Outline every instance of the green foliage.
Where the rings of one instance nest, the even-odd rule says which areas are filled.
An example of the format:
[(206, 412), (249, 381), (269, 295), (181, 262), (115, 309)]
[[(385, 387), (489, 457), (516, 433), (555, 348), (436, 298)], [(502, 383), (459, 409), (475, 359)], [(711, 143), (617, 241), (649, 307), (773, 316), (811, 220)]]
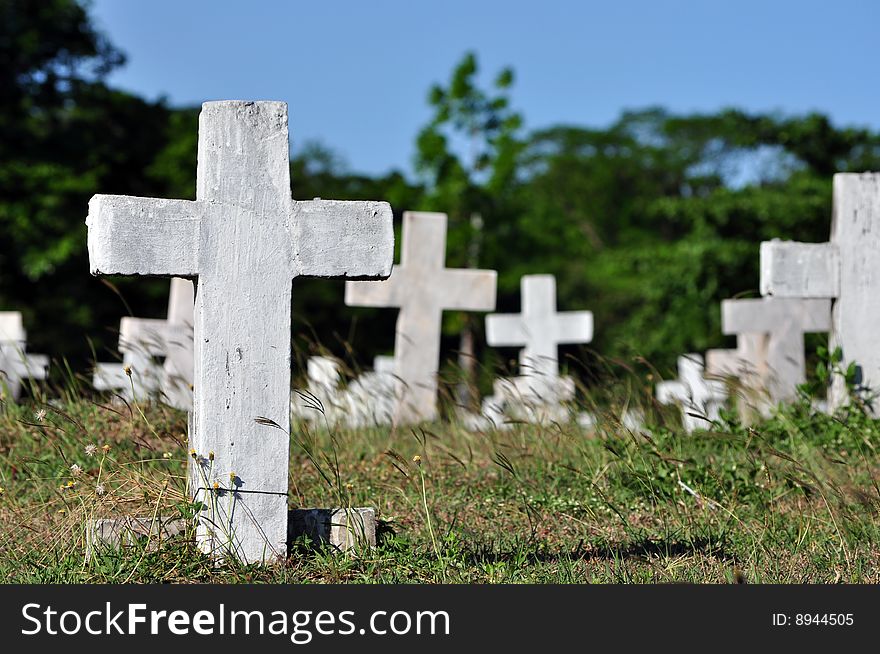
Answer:
[[(477, 266), (499, 270), (499, 311), (518, 311), (521, 275), (545, 272), (557, 275), (560, 310), (591, 309), (597, 317), (593, 348), (610, 359), (641, 357), (667, 370), (679, 353), (724, 344), (718, 328), (720, 299), (756, 292), (758, 243), (770, 238), (824, 241), (829, 233), (832, 173), (880, 168), (880, 135), (868, 130), (833, 126), (826, 116), (754, 114), (732, 109), (709, 114), (675, 115), (659, 108), (625, 112), (606, 129), (560, 124), (525, 133), (522, 115), (513, 108), (514, 72), (505, 68), (484, 84), (476, 55), (468, 53), (456, 64), (449, 78), (427, 93), (432, 115), (416, 140), (417, 184), (398, 171), (379, 177), (353, 174), (333, 151), (315, 142), (293, 150), (291, 169), (294, 198), (384, 199), (391, 202), (398, 220), (404, 210), (444, 211), (450, 216), (447, 259), (451, 266)], [(24, 310), (33, 349), (69, 357), (80, 370), (91, 355), (89, 340), (101, 348), (115, 346), (113, 330), (128, 307), (141, 316), (163, 316), (167, 283), (159, 280), (112, 279), (126, 302), (102, 281), (89, 277), (84, 220), (89, 197), (96, 192), (194, 198), (198, 109), (173, 109), (106, 87), (104, 75), (123, 63), (124, 56), (93, 26), (85, 4), (76, 0), (0, 0), (0, 234), (0, 308)], [(344, 308), (341, 282), (297, 280), (294, 297), (298, 346), (309, 352), (320, 343), (359, 366), (392, 346), (394, 312)], [(446, 316), (445, 354), (459, 348), (454, 336), (462, 330), (461, 316)], [(488, 364), (500, 356), (484, 349), (477, 354)]]

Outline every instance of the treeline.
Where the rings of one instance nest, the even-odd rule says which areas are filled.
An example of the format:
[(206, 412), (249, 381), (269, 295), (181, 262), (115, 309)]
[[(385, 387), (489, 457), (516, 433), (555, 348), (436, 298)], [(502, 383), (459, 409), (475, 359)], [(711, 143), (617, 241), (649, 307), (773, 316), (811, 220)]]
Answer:
[[(417, 137), (415, 180), (397, 172), (379, 178), (351, 174), (331, 151), (315, 144), (291, 153), (294, 198), (385, 199), (396, 209), (443, 211), (450, 215), (447, 263), (499, 270), (499, 310), (517, 310), (519, 276), (545, 271), (557, 275), (560, 309), (589, 309), (595, 313), (596, 337), (589, 349), (626, 362), (640, 357), (667, 368), (677, 354), (721, 345), (719, 300), (757, 291), (759, 241), (775, 237), (825, 241), (830, 227), (832, 173), (880, 169), (880, 134), (864, 129), (836, 127), (822, 114), (793, 117), (727, 111), (706, 115), (673, 115), (660, 108), (624, 112), (612, 126), (600, 130), (567, 124), (528, 132), (514, 104), (514, 71), (502, 70), (490, 85), (481, 86), (476, 57), (466, 54), (446, 82), (428, 91), (433, 117)], [(84, 370), (93, 356), (115, 348), (115, 331), (120, 315), (163, 316), (168, 281), (119, 279), (109, 284), (88, 275), (85, 220), (88, 198), (96, 192), (183, 198), (195, 197), (197, 109), (176, 109), (107, 87), (106, 74), (124, 63), (124, 55), (93, 27), (86, 9), (77, 0), (0, 0), (0, 310), (22, 310), (33, 351), (45, 351)], [(394, 311), (346, 309), (341, 282), (298, 280), (294, 287), (295, 330), (302, 354), (318, 343), (362, 365), (393, 345)], [(455, 335), (470, 331), (481, 344), (482, 320), (451, 314), (446, 317), (450, 358), (464, 345)], [(499, 355), (478, 346), (475, 355), (489, 366), (500, 363)]]

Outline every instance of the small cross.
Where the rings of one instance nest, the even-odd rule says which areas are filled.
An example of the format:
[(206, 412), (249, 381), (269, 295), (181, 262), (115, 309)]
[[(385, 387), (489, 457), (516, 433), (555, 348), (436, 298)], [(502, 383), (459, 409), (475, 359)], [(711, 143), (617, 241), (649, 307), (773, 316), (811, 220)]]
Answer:
[(660, 403), (665, 404), (677, 403), (681, 405), (683, 427), (688, 433), (707, 426), (707, 422), (718, 419), (720, 406), (726, 398), (726, 390), (723, 382), (705, 379), (703, 358), (698, 354), (690, 354), (679, 357), (677, 362), (679, 381), (664, 381), (657, 384), (657, 398)]
[(194, 391), (189, 443), (195, 454), (190, 462), (189, 484), (192, 497), (202, 504), (196, 537), (204, 550), (229, 552), (246, 562), (265, 561), (286, 554), (290, 434), (291, 316), (291, 284), (294, 277), (383, 278), (390, 273), (393, 251), (392, 211), (386, 202), (295, 201), (291, 199), (287, 104), (279, 102), (224, 101), (204, 103), (199, 119), (197, 186), (196, 201), (95, 195), (89, 203), (88, 242), (92, 274), (182, 276), (196, 280), (194, 315)]
[(443, 310), (474, 311), (491, 311), (495, 308), (497, 272), (488, 270), (450, 269), (445, 267), (447, 216), (441, 213), (406, 212), (403, 219), (401, 261), (393, 270), (390, 279), (383, 283), (351, 282), (346, 284), (345, 302), (349, 306), (396, 307), (400, 309), (395, 333), (395, 374), (398, 382), (394, 419), (397, 424), (408, 424), (437, 419), (437, 374), (439, 369), (442, 314)]
[(21, 392), (22, 380), (27, 378), (37, 380), (45, 380), (48, 376), (49, 358), (44, 355), (26, 353), (26, 343), (27, 337), (20, 312), (12, 311), (8, 312), (0, 312), (0, 385), (5, 387), (13, 401), (17, 401)]
[(766, 337), (763, 349), (765, 360), (759, 363), (759, 373), (761, 384), (768, 394), (770, 401), (774, 404), (795, 399), (797, 394), (797, 386), (806, 381), (806, 371), (804, 333), (829, 331), (831, 324), (831, 300), (764, 297), (766, 298), (732, 299), (722, 301), (722, 332), (729, 335), (759, 334)]
[[(167, 364), (168, 354), (174, 349), (171, 343), (180, 343), (192, 338), (185, 326), (171, 323), (167, 320), (123, 317), (120, 322), (118, 348), (122, 355), (122, 363), (97, 363), (93, 378), (93, 385), (96, 390), (109, 390), (118, 391), (120, 396), (129, 401), (142, 401), (155, 397), (164, 396), (166, 386), (162, 360)], [(172, 402), (168, 402), (173, 406), (179, 406)], [(181, 406), (183, 410), (190, 406)]]
[(524, 346), (519, 357), (521, 374), (527, 376), (542, 377), (551, 383), (559, 377), (558, 346), (562, 344), (589, 343), (593, 336), (593, 314), (587, 311), (557, 312), (556, 299), (556, 284), (554, 275), (524, 275), (521, 280), (522, 314), (493, 314), (486, 317), (486, 336), (489, 346)]

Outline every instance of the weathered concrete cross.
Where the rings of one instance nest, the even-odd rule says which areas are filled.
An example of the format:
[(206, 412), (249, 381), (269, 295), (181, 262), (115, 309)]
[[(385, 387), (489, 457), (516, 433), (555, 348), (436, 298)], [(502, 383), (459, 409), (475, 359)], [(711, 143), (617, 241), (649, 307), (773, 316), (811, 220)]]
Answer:
[(735, 390), (739, 415), (744, 424), (752, 422), (756, 415), (766, 412), (769, 407), (764, 381), (767, 375), (767, 335), (760, 333), (737, 333), (737, 347), (733, 349), (709, 349), (705, 357), (707, 378), (725, 380), (733, 377), (737, 383)]
[(826, 299), (766, 298), (732, 299), (722, 301), (722, 332), (729, 335), (761, 334), (765, 343), (761, 349), (764, 360), (755, 362), (760, 383), (772, 404), (790, 401), (797, 397), (797, 386), (806, 381), (806, 371), (804, 333), (829, 331), (831, 324), (831, 302)]
[(488, 345), (506, 347), (524, 346), (519, 357), (521, 375), (545, 379), (551, 385), (559, 376), (558, 346), (562, 344), (589, 343), (593, 336), (593, 314), (588, 311), (557, 312), (556, 299), (556, 284), (554, 275), (526, 275), (521, 278), (521, 314), (492, 314), (486, 317), (486, 336)]
[(445, 263), (447, 216), (440, 213), (406, 212), (403, 217), (401, 263), (394, 268), (390, 279), (384, 283), (350, 282), (346, 285), (345, 303), (350, 306), (400, 307), (395, 336), (395, 373), (398, 383), (394, 420), (398, 424), (409, 424), (437, 418), (436, 398), (438, 385), (437, 374), (439, 366), (442, 311), (447, 310), (472, 311), (491, 311), (495, 308), (497, 272), (488, 270), (446, 269)]
[[(880, 173), (840, 173), (833, 177), (833, 210), (830, 243), (812, 244), (774, 240), (761, 244), (761, 294), (785, 298), (827, 298), (833, 300), (829, 350), (842, 349), (844, 370), (852, 361), (858, 366), (860, 384), (875, 391), (880, 390), (880, 352), (876, 332), (880, 319), (880, 302), (876, 301), (880, 293)], [(829, 398), (832, 410), (848, 401), (847, 385), (841, 375), (834, 375)]]
[(202, 503), (197, 536), (206, 551), (228, 551), (245, 561), (264, 561), (286, 553), (290, 402), (291, 284), (294, 277), (384, 278), (390, 274), (393, 252), (392, 214), (387, 202), (292, 201), (290, 191), (287, 106), (284, 102), (205, 102), (200, 113), (196, 201), (97, 195), (90, 200), (88, 221), (90, 263), (93, 274), (180, 276), (196, 279), (194, 322), (194, 400), (190, 423), (190, 445), (195, 453), (188, 472), (191, 494)]
[(708, 426), (708, 422), (718, 419), (720, 406), (727, 397), (724, 382), (705, 379), (703, 357), (698, 354), (688, 354), (679, 357), (677, 362), (679, 381), (664, 381), (657, 384), (656, 392), (658, 401), (663, 404), (677, 403), (681, 405), (682, 423), (688, 433)]

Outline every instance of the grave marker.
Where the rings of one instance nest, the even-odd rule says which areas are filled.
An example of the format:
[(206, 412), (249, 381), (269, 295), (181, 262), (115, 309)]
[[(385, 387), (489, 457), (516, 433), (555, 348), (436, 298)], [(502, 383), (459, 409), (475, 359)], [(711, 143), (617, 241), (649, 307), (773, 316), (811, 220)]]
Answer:
[[(523, 346), (519, 356), (520, 376), (512, 380), (513, 390), (517, 400), (550, 408), (574, 397), (573, 381), (559, 377), (558, 346), (562, 344), (589, 343), (593, 336), (593, 314), (588, 311), (557, 312), (555, 276), (551, 275), (524, 275), (521, 280), (521, 296), (522, 312), (518, 314), (493, 314), (486, 317), (486, 337), (489, 345), (499, 347)], [(557, 417), (558, 412), (551, 412)]]
[(197, 187), (196, 201), (95, 195), (89, 204), (89, 251), (92, 274), (176, 276), (196, 279), (194, 319), (194, 397), (189, 442), (195, 453), (189, 468), (190, 493), (203, 504), (196, 536), (204, 551), (229, 551), (245, 562), (266, 561), (286, 553), (290, 405), (291, 283), (298, 276), (357, 278), (386, 277), (390, 272), (393, 253), (392, 213), (384, 202), (292, 201), (290, 191), (287, 105), (280, 102), (225, 101), (204, 103), (199, 120)]
[(96, 363), (92, 384), (96, 390), (114, 391), (127, 401), (142, 401), (152, 398), (157, 398), (174, 407), (187, 411), (192, 410), (193, 340), (192, 332), (193, 312), (193, 285), (189, 280), (174, 278), (170, 284), (168, 318), (164, 320), (124, 317), (120, 322), (118, 348), (122, 356), (122, 363)]
[(677, 363), (679, 377), (678, 381), (664, 381), (657, 384), (656, 393), (658, 401), (663, 404), (678, 403), (681, 407), (683, 428), (689, 433), (695, 430), (710, 427), (709, 422), (718, 419), (720, 406), (726, 398), (726, 387), (721, 381), (705, 379), (703, 357), (698, 354), (688, 354), (679, 357)]
[(393, 268), (391, 277), (385, 282), (347, 282), (345, 300), (347, 306), (395, 307), (400, 309), (396, 326), (394, 355), (396, 384), (394, 420), (397, 424), (409, 424), (437, 419), (437, 375), (439, 367), (442, 312), (446, 310), (469, 311), (490, 311), (495, 308), (497, 272), (488, 270), (450, 269), (445, 267), (447, 216), (441, 213), (406, 212), (403, 217), (401, 262)]
[(26, 345), (27, 337), (23, 325), (22, 316), (19, 311), (0, 312), (0, 387), (4, 387), (13, 401), (17, 401), (21, 395), (22, 379), (45, 380), (48, 376), (49, 358), (44, 355), (26, 353)]
[[(833, 351), (840, 346), (843, 355), (842, 368), (846, 369), (852, 361), (856, 364), (859, 384), (877, 391), (880, 386), (880, 349), (876, 335), (876, 325), (880, 324), (880, 304), (877, 300), (880, 289), (880, 173), (839, 173), (833, 177), (833, 209), (830, 242), (814, 244), (775, 240), (761, 243), (761, 294), (784, 298), (823, 298), (832, 300), (832, 317), (828, 348)], [(832, 410), (846, 404), (848, 391), (843, 376), (834, 374), (829, 399)]]

